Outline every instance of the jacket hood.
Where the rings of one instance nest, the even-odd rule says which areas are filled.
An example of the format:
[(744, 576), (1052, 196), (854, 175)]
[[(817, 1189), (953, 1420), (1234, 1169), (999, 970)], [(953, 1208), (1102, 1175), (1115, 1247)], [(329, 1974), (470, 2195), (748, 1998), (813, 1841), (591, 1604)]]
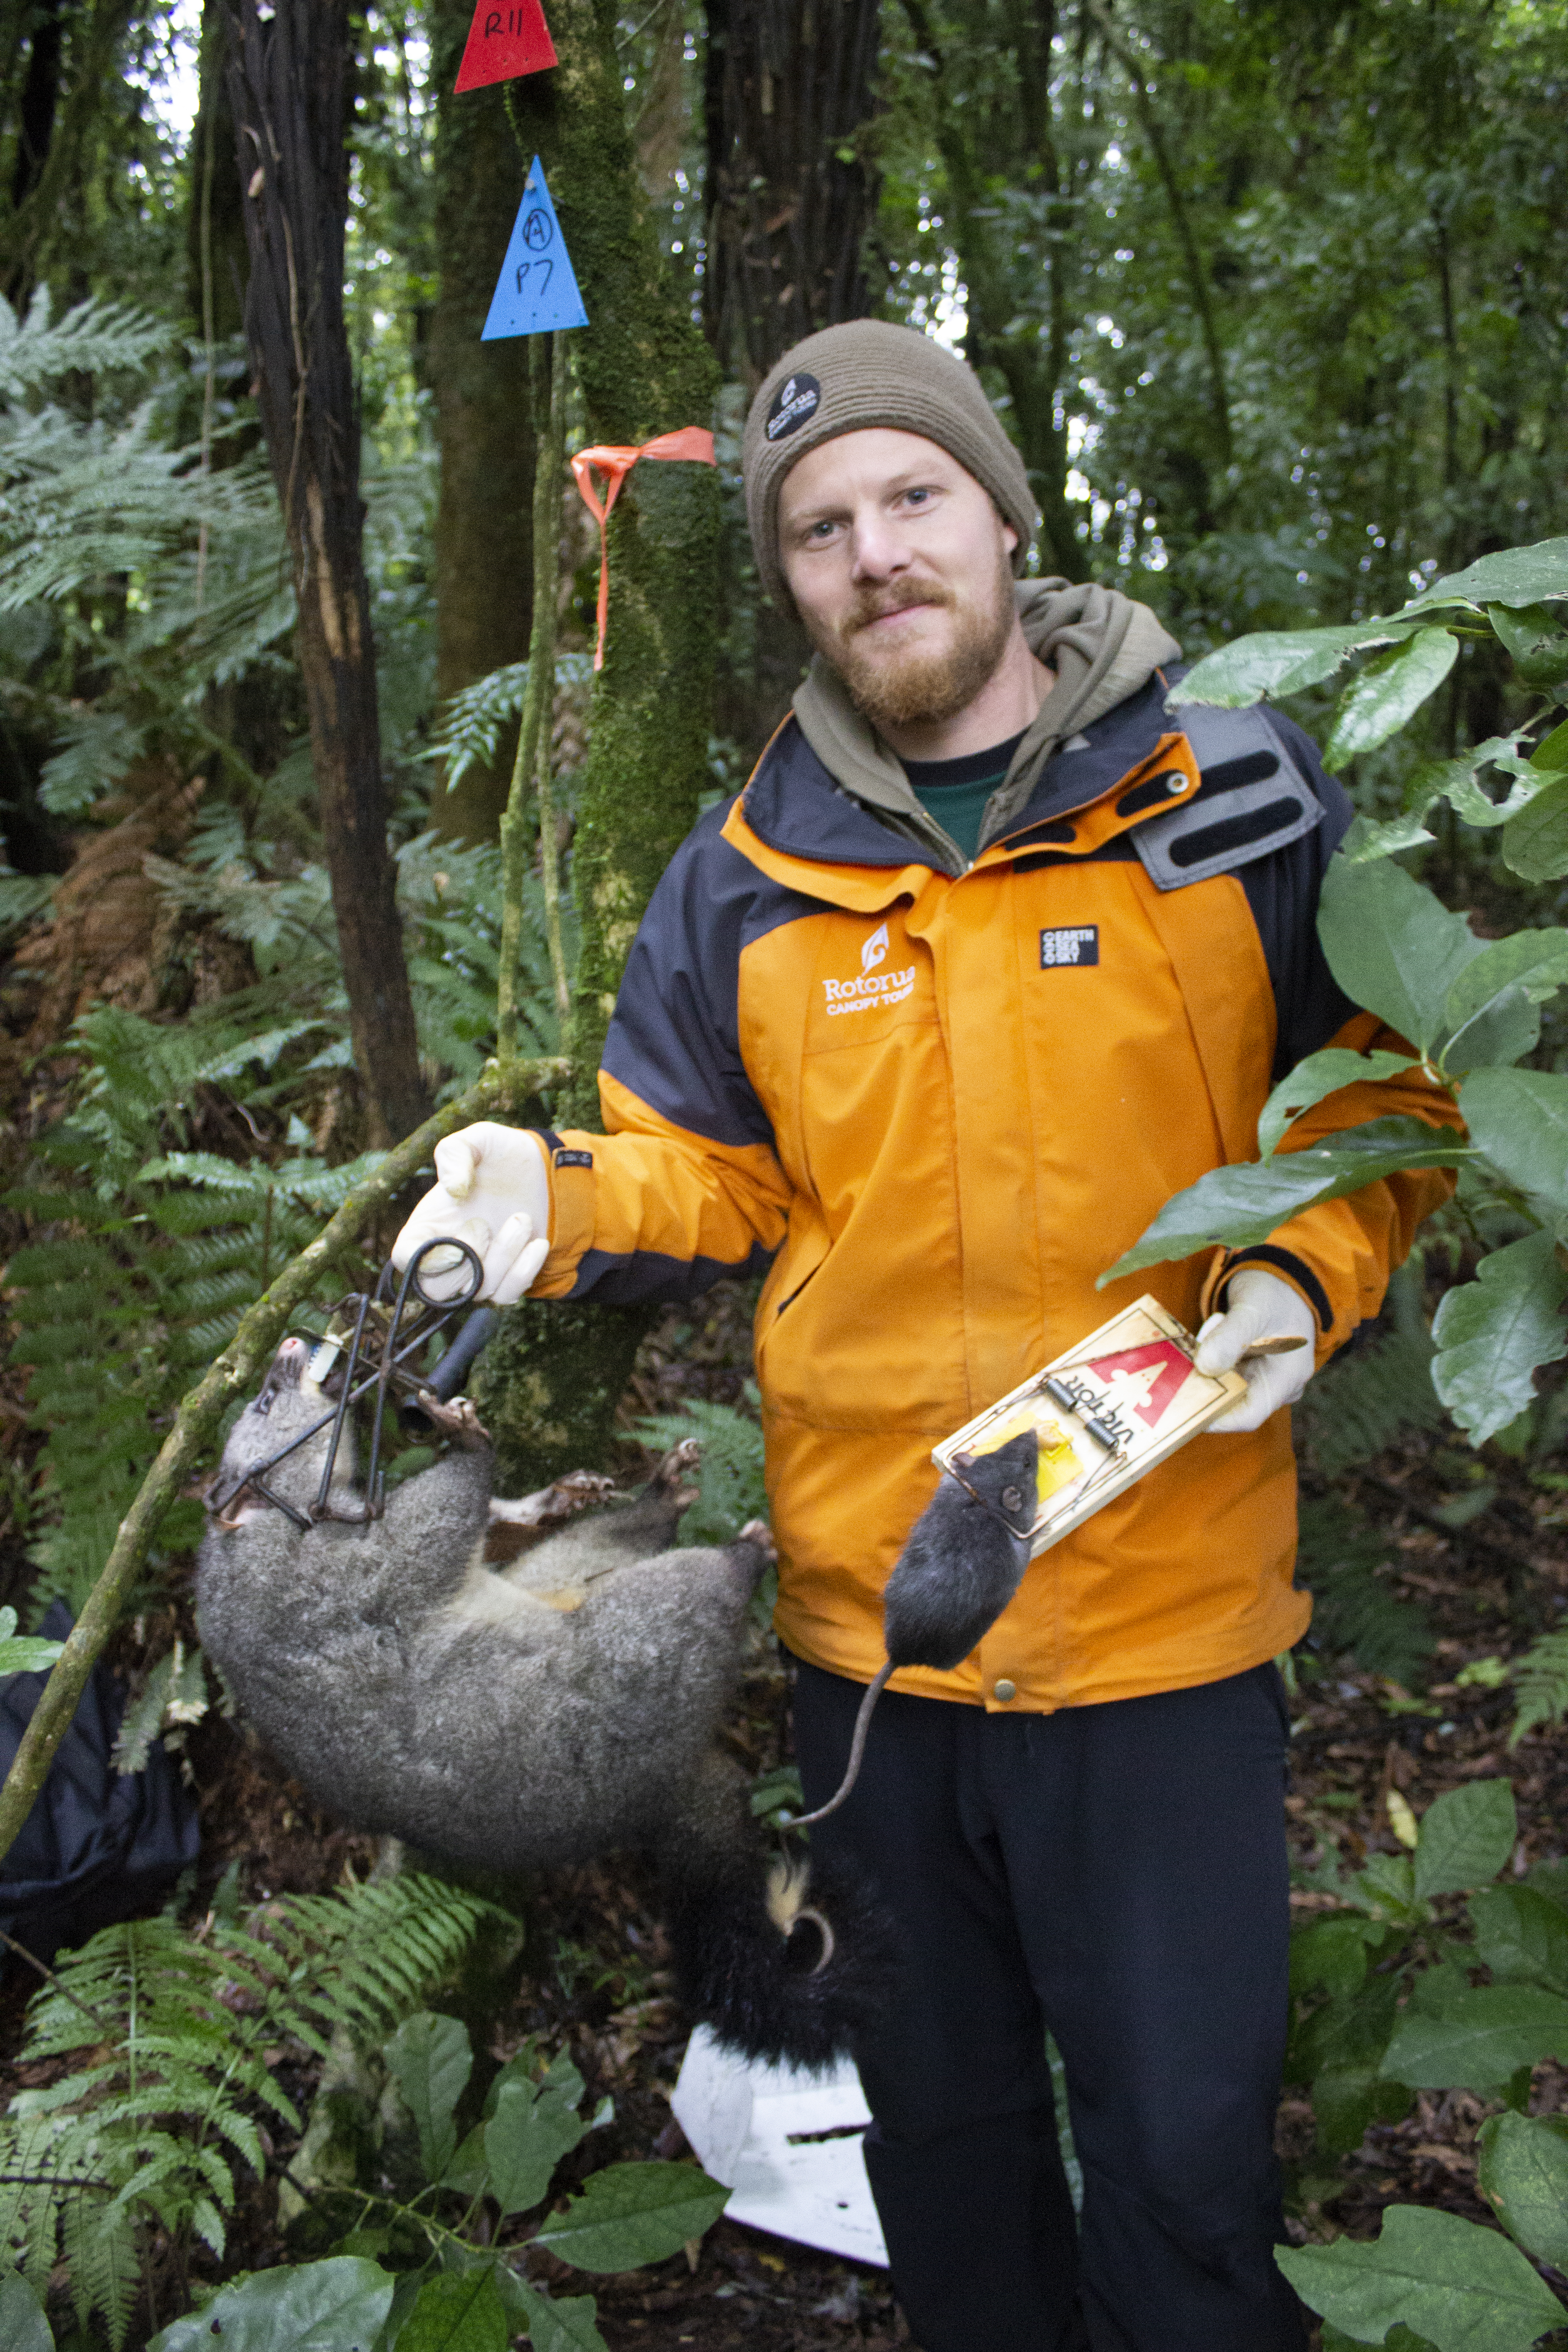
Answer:
[[(752, 836), (779, 856), (816, 866), (850, 866), (896, 872), (916, 865), (962, 872), (964, 861), (940, 828), (927, 822), (922, 831), (837, 780), (796, 717), (784, 721), (765, 751), (742, 797), (744, 825)], [(1164, 713), (1164, 698), (1178, 672), (1155, 673), (1061, 742), (1051, 737), (1031, 767), (1020, 803), (994, 832), (994, 838), (1016, 839), (1097, 802), (1152, 752), (1173, 729)]]
[[(1015, 588), (1020, 620), (1030, 651), (1057, 671), (1057, 683), (1018, 745), (1006, 775), (987, 806), (980, 835), (983, 848), (1000, 836), (1027, 803), (1055, 751), (1146, 686), (1162, 666), (1179, 660), (1182, 648), (1148, 607), (1101, 585), (1052, 579), (1024, 581)], [(923, 810), (899, 760), (853, 704), (840, 677), (818, 654), (794, 698), (794, 713), (803, 734), (830, 779), (876, 814), (882, 825), (935, 853), (946, 870), (962, 871), (964, 860), (945, 831)]]

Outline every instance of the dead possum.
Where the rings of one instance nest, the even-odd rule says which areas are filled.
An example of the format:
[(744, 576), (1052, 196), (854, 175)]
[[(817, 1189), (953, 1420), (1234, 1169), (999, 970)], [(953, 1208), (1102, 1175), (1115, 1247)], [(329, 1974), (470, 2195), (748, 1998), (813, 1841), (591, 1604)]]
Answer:
[[(668, 1490), (570, 1522), (499, 1575), (482, 1564), (494, 1469), (489, 1444), (469, 1403), (421, 1401), (457, 1444), (444, 1459), (395, 1488), (379, 1521), (329, 1517), (302, 1532), (284, 1513), (242, 1489), (212, 1521), (199, 1553), (195, 1595), (200, 1635), (254, 1726), (312, 1796), (359, 1830), (392, 1833), (435, 1855), (505, 1870), (576, 1864), (617, 1848), (651, 1847), (660, 1864), (680, 1992), (695, 2014), (743, 2053), (819, 2066), (846, 2047), (888, 1996), (892, 1958), (885, 1927), (855, 1880), (826, 1876), (808, 1857), (774, 1860), (749, 1811), (745, 1780), (715, 1744), (719, 1720), (737, 1685), (746, 1605), (767, 1555), (749, 1539), (721, 1549), (672, 1548), (680, 1501)], [(230, 1434), (214, 1491), (221, 1494), (330, 1408), (303, 1340), (289, 1339)], [(268, 1484), (302, 1512), (313, 1507), (329, 1440), (326, 1429), (268, 1474)], [(331, 1508), (356, 1511), (344, 1440)]]

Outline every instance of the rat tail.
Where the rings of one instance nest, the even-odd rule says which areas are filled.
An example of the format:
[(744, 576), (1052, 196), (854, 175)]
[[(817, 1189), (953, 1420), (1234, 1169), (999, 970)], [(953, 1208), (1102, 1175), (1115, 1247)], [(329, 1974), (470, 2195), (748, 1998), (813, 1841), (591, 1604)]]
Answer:
[(706, 1761), (692, 1807), (662, 1842), (659, 1856), (679, 1992), (689, 2009), (723, 2043), (747, 2058), (820, 2069), (838, 2058), (885, 2009), (898, 1973), (894, 1929), (854, 1865), (795, 1849), (779, 1855), (748, 1810), (745, 1781), (715, 1750)]

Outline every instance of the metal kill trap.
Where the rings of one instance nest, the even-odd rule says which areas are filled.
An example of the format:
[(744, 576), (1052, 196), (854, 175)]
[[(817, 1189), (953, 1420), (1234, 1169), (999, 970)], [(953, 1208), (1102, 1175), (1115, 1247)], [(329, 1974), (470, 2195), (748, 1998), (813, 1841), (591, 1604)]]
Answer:
[[(335, 1357), (342, 1355), (342, 1391), (334, 1405), (288, 1444), (258, 1459), (220, 1491), (215, 1485), (206, 1500), (209, 1510), (220, 1519), (246, 1490), (286, 1514), (302, 1531), (327, 1518), (362, 1524), (381, 1517), (384, 1509), (384, 1482), (380, 1465), (383, 1429), (389, 1396), (397, 1395), (401, 1418), (416, 1424), (426, 1418), (416, 1402), (421, 1390), (443, 1400), (452, 1395), (494, 1327), (495, 1309), (472, 1307), (484, 1278), (481, 1260), (467, 1242), (436, 1235), (416, 1248), (394, 1291), (395, 1269), (389, 1260), (372, 1291), (347, 1294), (333, 1310), (330, 1325), (353, 1328), (350, 1336), (300, 1329), (286, 1335), (310, 1341), (319, 1381), (336, 1369)], [(330, 1493), (344, 1426), (351, 1408), (374, 1390), (374, 1399), (363, 1498), (350, 1510), (334, 1503)], [(315, 1501), (303, 1512), (266, 1483), (277, 1465), (311, 1441), (331, 1423), (331, 1435)], [(453, 1296), (437, 1300), (423, 1286), (421, 1268), (433, 1251), (458, 1252), (461, 1265), (443, 1265), (442, 1279), (458, 1272), (462, 1285)], [(429, 1375), (409, 1369), (409, 1361), (441, 1328), (465, 1309), (473, 1309)]]

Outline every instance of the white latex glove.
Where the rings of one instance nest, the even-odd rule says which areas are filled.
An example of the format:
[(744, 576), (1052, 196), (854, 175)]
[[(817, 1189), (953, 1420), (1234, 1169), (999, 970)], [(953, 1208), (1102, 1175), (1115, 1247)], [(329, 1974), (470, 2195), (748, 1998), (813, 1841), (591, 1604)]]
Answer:
[[(1244, 1265), (1228, 1282), (1226, 1311), (1209, 1317), (1197, 1334), (1196, 1369), (1211, 1375), (1238, 1368), (1248, 1383), (1247, 1398), (1208, 1426), (1210, 1434), (1240, 1433), (1256, 1430), (1282, 1407), (1300, 1398), (1314, 1370), (1318, 1319), (1295, 1287), (1260, 1267)], [(1300, 1336), (1306, 1344), (1289, 1353), (1247, 1359), (1247, 1350), (1262, 1337), (1288, 1334)]]
[[(400, 1272), (422, 1243), (439, 1235), (466, 1241), (481, 1258), (484, 1278), (478, 1297), (500, 1307), (517, 1303), (536, 1280), (549, 1250), (549, 1183), (542, 1140), (533, 1131), (482, 1121), (463, 1129), (436, 1145), (434, 1157), (438, 1182), (423, 1197), (397, 1236), (391, 1256)], [(466, 1275), (462, 1262), (452, 1255), (450, 1276), (443, 1286), (443, 1255), (434, 1252), (421, 1264), (420, 1281), (427, 1295), (436, 1299), (460, 1290)]]

